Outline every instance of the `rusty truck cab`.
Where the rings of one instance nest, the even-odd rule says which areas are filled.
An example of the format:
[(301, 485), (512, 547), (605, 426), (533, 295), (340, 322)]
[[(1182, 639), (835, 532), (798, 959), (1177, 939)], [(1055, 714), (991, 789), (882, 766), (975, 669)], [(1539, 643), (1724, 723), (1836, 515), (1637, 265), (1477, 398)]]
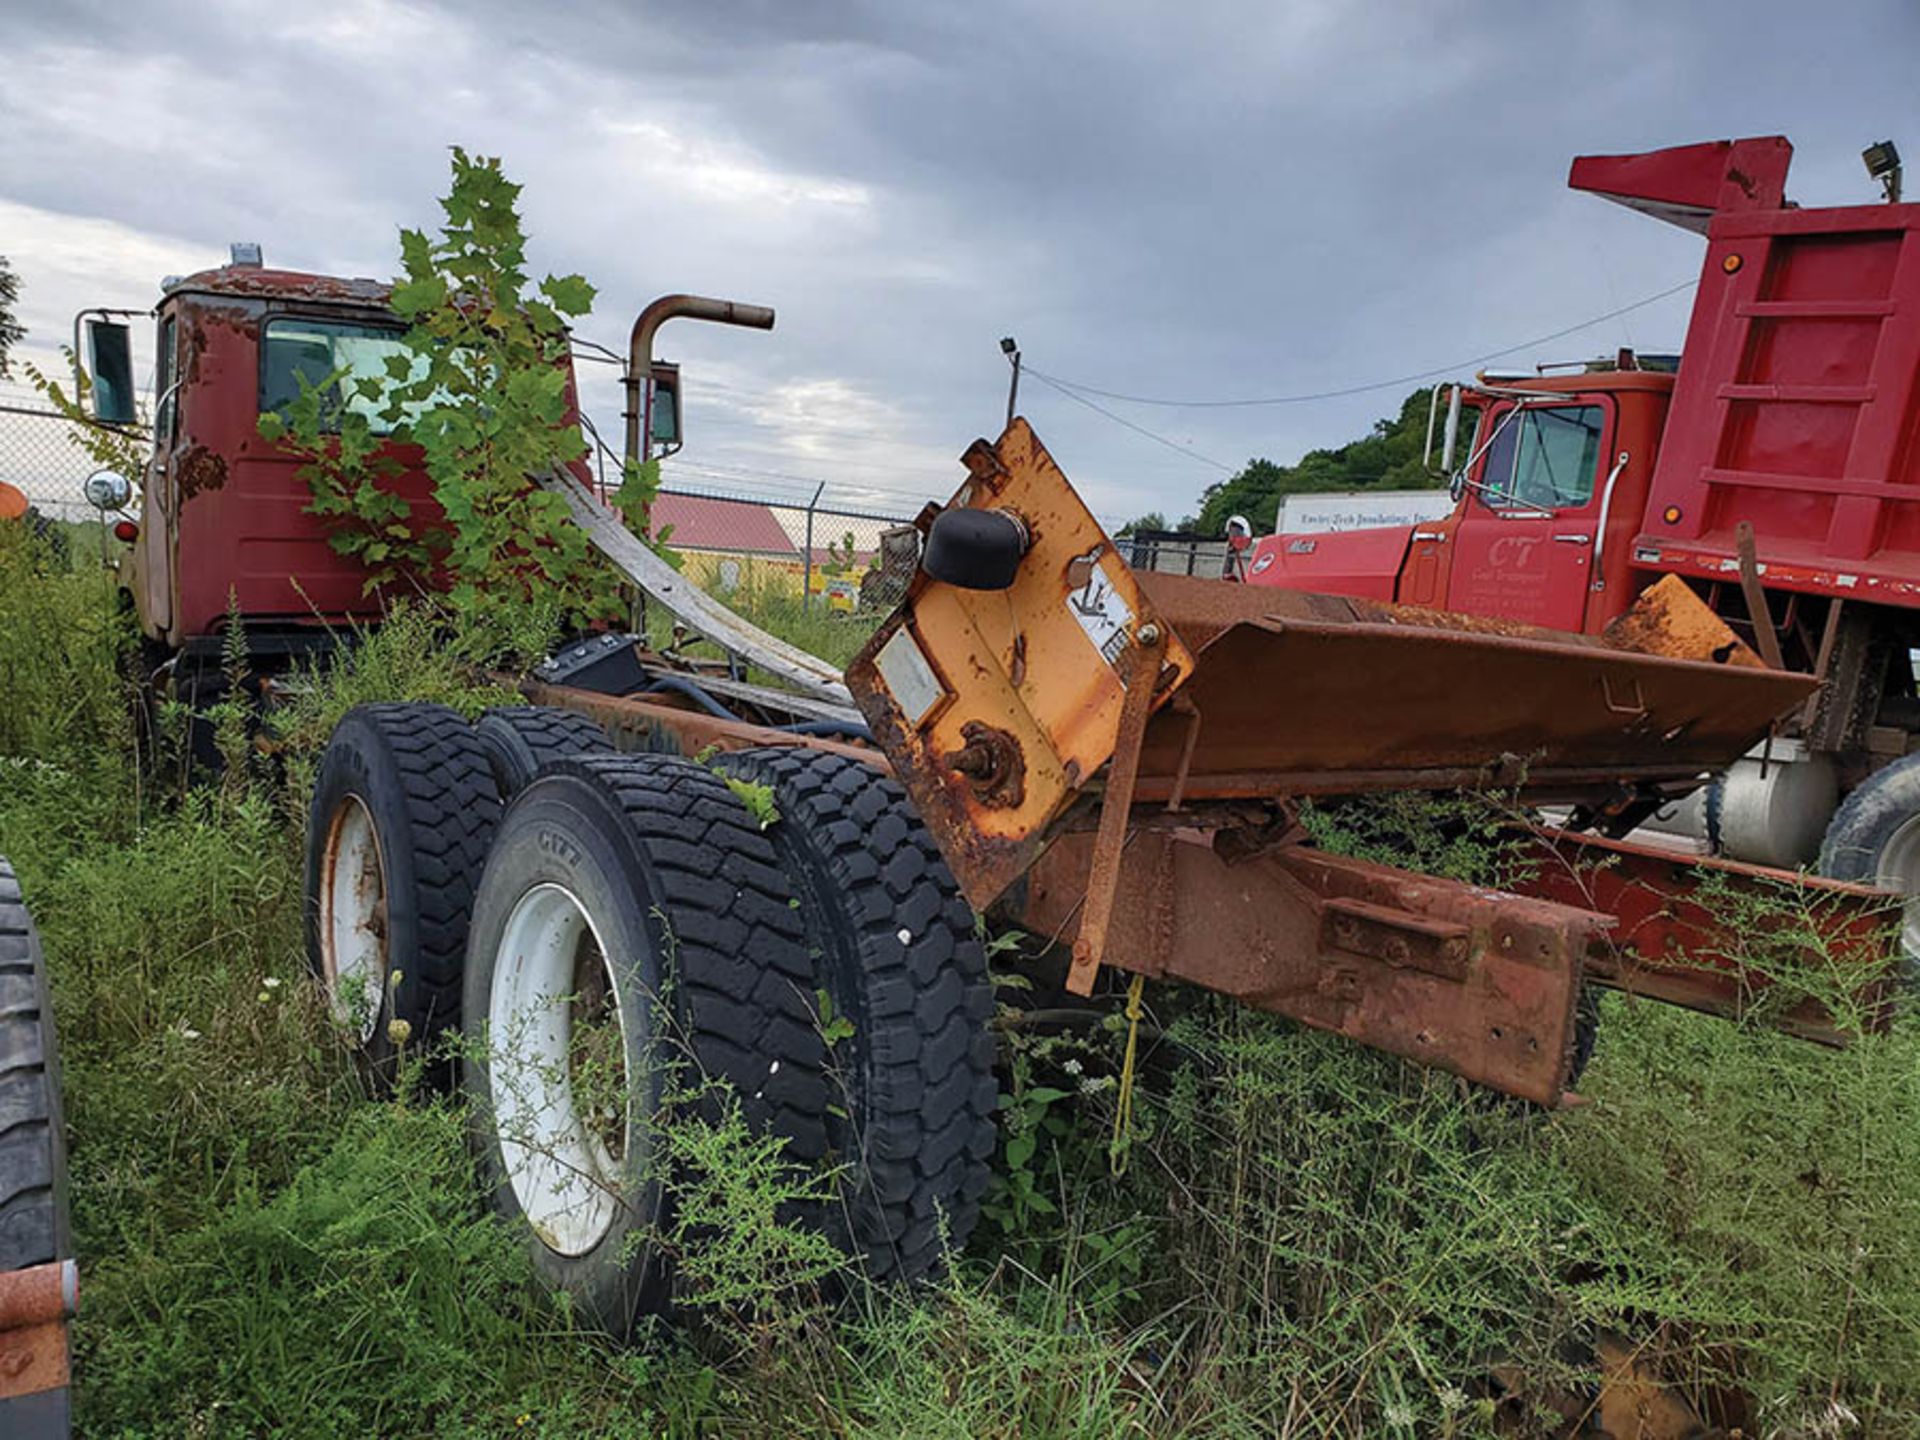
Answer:
[[(154, 447), (145, 476), (143, 517), (125, 577), (146, 637), (175, 651), (216, 643), (230, 606), (246, 617), (250, 643), (294, 649), (325, 635), (326, 624), (379, 613), (381, 598), (364, 592), (362, 567), (331, 549), (320, 519), (307, 512), (311, 496), (297, 455), (259, 436), (258, 417), (297, 396), (301, 377), (317, 384), (342, 366), (361, 374), (380, 372), (387, 357), (400, 352), (404, 327), (388, 306), (386, 284), (231, 264), (170, 282), (159, 306), (154, 389)], [(439, 523), (417, 452), (402, 452), (392, 487), (413, 505), (415, 525)]]

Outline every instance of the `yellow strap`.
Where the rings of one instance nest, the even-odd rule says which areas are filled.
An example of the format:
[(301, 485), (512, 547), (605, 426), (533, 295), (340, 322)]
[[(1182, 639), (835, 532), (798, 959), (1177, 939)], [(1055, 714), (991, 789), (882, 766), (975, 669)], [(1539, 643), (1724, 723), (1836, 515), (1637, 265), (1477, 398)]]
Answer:
[(1113, 1140), (1110, 1146), (1110, 1171), (1117, 1176), (1126, 1172), (1133, 1115), (1133, 1092), (1139, 1023), (1142, 1017), (1143, 975), (1137, 973), (1131, 978), (1125, 1012), (1129, 1023), (1123, 1063), (1118, 1086)]

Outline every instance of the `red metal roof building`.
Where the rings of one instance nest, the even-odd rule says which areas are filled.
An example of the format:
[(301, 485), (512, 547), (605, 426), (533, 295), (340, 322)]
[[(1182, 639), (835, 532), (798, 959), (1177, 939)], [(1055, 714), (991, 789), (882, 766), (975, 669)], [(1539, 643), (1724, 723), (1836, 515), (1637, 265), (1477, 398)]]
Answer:
[(649, 514), (655, 535), (666, 532), (666, 543), (675, 550), (746, 555), (799, 561), (801, 554), (769, 507), (763, 504), (676, 493), (660, 493), (654, 500)]

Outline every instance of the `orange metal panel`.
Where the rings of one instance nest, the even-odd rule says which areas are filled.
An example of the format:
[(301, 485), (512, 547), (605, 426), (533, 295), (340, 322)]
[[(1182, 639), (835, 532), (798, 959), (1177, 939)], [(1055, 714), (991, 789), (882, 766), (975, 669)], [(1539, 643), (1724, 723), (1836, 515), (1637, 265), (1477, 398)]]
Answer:
[[(1015, 419), (995, 446), (979, 441), (965, 456), (971, 475), (950, 504), (1013, 511), (1031, 538), (1014, 585), (1006, 591), (967, 591), (917, 574), (901, 607), (884, 623), (846, 670), (847, 685), (975, 906), (984, 907), (1027, 867), (1042, 843), (1046, 828), (1113, 752), (1125, 691), (1116, 667), (1156, 615), (1134, 576), (1024, 419)], [(1159, 704), (1192, 671), (1192, 654), (1176, 635), (1168, 634), (1159, 680)]]

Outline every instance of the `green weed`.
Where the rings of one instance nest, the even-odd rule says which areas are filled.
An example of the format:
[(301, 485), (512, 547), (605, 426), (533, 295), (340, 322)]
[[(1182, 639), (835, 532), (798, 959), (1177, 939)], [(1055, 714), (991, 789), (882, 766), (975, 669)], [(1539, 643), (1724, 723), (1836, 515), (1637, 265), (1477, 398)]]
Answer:
[(780, 819), (771, 786), (731, 775), (723, 777), (728, 788), (747, 810), (761, 831), (769, 828)]

